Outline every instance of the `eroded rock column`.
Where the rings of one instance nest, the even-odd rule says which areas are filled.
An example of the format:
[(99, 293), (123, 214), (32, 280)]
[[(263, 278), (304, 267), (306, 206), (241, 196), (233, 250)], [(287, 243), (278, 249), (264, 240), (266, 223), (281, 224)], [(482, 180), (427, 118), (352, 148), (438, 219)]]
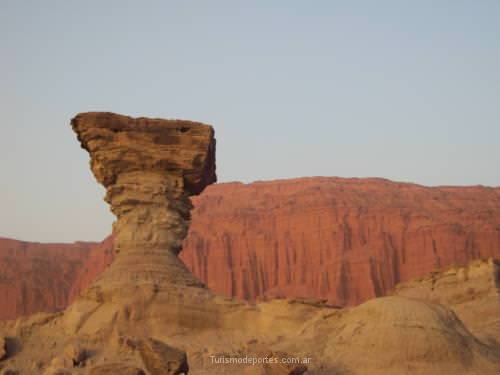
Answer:
[(200, 193), (206, 185), (215, 182), (215, 142), (213, 128), (207, 125), (187, 121), (134, 118), (108, 113), (84, 113), (76, 116), (72, 121), (72, 126), (83, 148), (90, 152), (91, 168), (97, 180), (106, 187), (106, 198), (118, 220), (113, 224), (115, 239), (114, 247), (117, 254), (115, 260), (91, 289), (104, 293), (127, 293), (129, 286), (148, 284), (156, 288), (167, 288), (172, 285), (203, 287), (202, 283), (198, 281), (177, 257), (182, 248), (182, 242), (187, 234), (192, 206), (188, 196)]

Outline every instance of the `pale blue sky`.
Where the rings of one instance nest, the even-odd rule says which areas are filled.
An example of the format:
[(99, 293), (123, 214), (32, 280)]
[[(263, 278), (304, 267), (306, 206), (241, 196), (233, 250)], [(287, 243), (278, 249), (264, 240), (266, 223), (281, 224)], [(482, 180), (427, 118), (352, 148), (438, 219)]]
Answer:
[(112, 217), (102, 199), (103, 191), (90, 175), (87, 153), (80, 149), (68, 122), (77, 111), (106, 110), (125, 114), (198, 120), (214, 125), (218, 141), (217, 168), (220, 181), (270, 179), (307, 176), (374, 176), (429, 185), (500, 185), (500, 1), (214, 1), (0, 1), (0, 106), (2, 117), (1, 138), (0, 235), (28, 240), (52, 241), (99, 240), (110, 232)]

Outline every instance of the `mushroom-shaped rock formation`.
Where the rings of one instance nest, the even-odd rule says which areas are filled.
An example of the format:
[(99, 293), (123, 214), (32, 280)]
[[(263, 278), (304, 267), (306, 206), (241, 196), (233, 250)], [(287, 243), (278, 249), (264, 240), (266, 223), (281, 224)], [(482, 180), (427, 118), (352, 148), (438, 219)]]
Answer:
[(77, 115), (71, 123), (83, 148), (89, 151), (91, 168), (96, 178), (107, 190), (105, 200), (111, 205), (111, 209), (118, 219), (114, 224), (116, 260), (94, 287), (98, 286), (105, 290), (110, 288), (121, 291), (132, 283), (136, 285), (146, 283), (160, 286), (166, 283), (194, 286), (202, 286), (177, 257), (187, 232), (192, 206), (188, 196), (200, 193), (207, 185), (216, 181), (215, 168), (215, 143), (213, 127), (189, 121), (135, 118), (109, 113), (90, 112)]
[(198, 194), (208, 185), (216, 181), (215, 166), (215, 146), (214, 131), (211, 126), (191, 121), (136, 118), (105, 112), (80, 113), (72, 119), (71, 124), (83, 148), (89, 152), (91, 168), (96, 178), (106, 189), (105, 197), (117, 219), (114, 226), (116, 258), (111, 265), (70, 310), (81, 310), (82, 301), (107, 302), (134, 305), (122, 312), (126, 315), (143, 315), (143, 311), (139, 312), (140, 308), (150, 304), (152, 299), (161, 299), (173, 306), (189, 305), (193, 306), (203, 300), (211, 298), (211, 293), (185, 266), (177, 256), (182, 248), (182, 242), (187, 234), (192, 206), (188, 196)]
[[(188, 195), (200, 193), (206, 185), (215, 181), (213, 129), (209, 126), (191, 122), (133, 118), (107, 113), (85, 113), (75, 117), (71, 123), (83, 147), (90, 152), (92, 171), (107, 190), (106, 198), (117, 218), (115, 229), (117, 255), (114, 262), (65, 312), (51, 314), (39, 314), (9, 322), (0, 322), (0, 337), (5, 337), (7, 357), (2, 360), (1, 367), (21, 374), (62, 372), (100, 374), (134, 374), (188, 371), (188, 363), (195, 373), (203, 375), (230, 373), (302, 374), (307, 368), (314, 374), (370, 374), (398, 375), (402, 373), (433, 375), (448, 373), (497, 375), (500, 371), (500, 349), (496, 343), (484, 344), (470, 334), (453, 313), (442, 307), (403, 297), (389, 297), (373, 300), (350, 310), (339, 310), (320, 303), (278, 300), (252, 305), (235, 302), (213, 294), (187, 270), (177, 257), (187, 230), (191, 206)], [(222, 367), (214, 358), (234, 358), (253, 353), (261, 358), (261, 354), (286, 353), (295, 358), (308, 358), (307, 362), (294, 362), (292, 366), (244, 366), (237, 363)]]

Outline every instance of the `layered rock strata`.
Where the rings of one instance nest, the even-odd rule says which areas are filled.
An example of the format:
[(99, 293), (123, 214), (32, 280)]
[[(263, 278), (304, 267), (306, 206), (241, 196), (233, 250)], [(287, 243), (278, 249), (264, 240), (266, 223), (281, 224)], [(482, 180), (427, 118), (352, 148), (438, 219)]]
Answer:
[(117, 219), (113, 226), (115, 235), (114, 246), (117, 255), (115, 260), (88, 292), (98, 294), (129, 293), (129, 285), (151, 284), (156, 287), (173, 284), (202, 287), (202, 283), (191, 274), (177, 256), (182, 248), (182, 242), (187, 234), (192, 206), (188, 196), (200, 193), (206, 185), (215, 182), (215, 142), (213, 129), (206, 125), (187, 121), (139, 119), (107, 113), (86, 113), (77, 115), (72, 121), (73, 130), (77, 133), (81, 146), (89, 152), (91, 168), (96, 178), (106, 189), (106, 199)]
[(352, 178), (317, 177), (272, 181), (265, 181), (248, 184), (234, 183), (212, 185), (194, 200), (193, 221), (181, 257), (189, 269), (217, 293), (249, 300), (282, 297), (290, 298), (303, 297), (326, 299), (334, 306), (355, 306), (371, 298), (387, 295), (397, 284), (439, 269), (454, 265), (465, 265), (473, 259), (500, 258), (500, 189), (481, 186), (459, 187), (429, 187), (374, 178)]
[(11, 319), (21, 316), (25, 316), (39, 312), (53, 312), (63, 310), (102, 273), (114, 258), (112, 237), (100, 243), (78, 242), (71, 244), (52, 244), (27, 242), (4, 238), (0, 238), (0, 320)]
[(404, 373), (432, 375), (448, 373), (497, 375), (500, 370), (500, 348), (494, 343), (487, 344), (480, 341), (467, 330), (453, 312), (443, 307), (403, 297), (388, 297), (372, 300), (351, 310), (333, 308), (321, 302), (308, 300), (289, 301), (280, 300), (254, 305), (235, 302), (212, 294), (176, 259), (189, 219), (189, 194), (195, 194), (214, 178), (214, 164), (211, 158), (213, 133), (210, 128), (199, 124), (188, 126), (183, 122), (137, 119), (105, 113), (90, 113), (77, 116), (72, 123), (82, 144), (91, 153), (91, 165), (95, 175), (107, 188), (107, 199), (116, 215), (117, 252), (115, 261), (90, 288), (86, 291), (63, 313), (35, 315), (9, 322), (0, 322), (0, 337), (5, 337), (6, 357), (0, 363), (0, 370), (10, 373), (55, 375), (60, 374), (107, 374), (115, 372), (134, 374), (186, 373), (190, 369), (198, 375), (246, 373), (251, 365), (234, 361), (227, 367), (209, 360), (214, 358), (235, 359), (264, 352), (277, 359), (292, 355), (299, 362), (275, 363), (256, 368), (261, 373), (272, 375), (309, 372), (313, 375), (337, 374), (342, 375), (398, 375)]
[(425, 275), (397, 285), (392, 294), (396, 295), (415, 298), (443, 305), (453, 310), (470, 331), (486, 342), (500, 343), (500, 260), (488, 259), (490, 260), (476, 260), (464, 266), (454, 266), (430, 273)]
[[(105, 197), (117, 219), (113, 226), (115, 255), (114, 261), (95, 282), (78, 297), (63, 315), (67, 331), (94, 334), (101, 332), (110, 333), (117, 327), (122, 327), (124, 331), (142, 336), (152, 334), (158, 327), (153, 323), (160, 318), (170, 322), (169, 328), (174, 331), (186, 327), (192, 329), (215, 325), (220, 319), (220, 306), (213, 301), (216, 297), (191, 273), (177, 256), (182, 248), (182, 242), (187, 234), (192, 206), (189, 196), (200, 193), (205, 186), (215, 181), (215, 142), (213, 128), (207, 125), (187, 121), (134, 118), (108, 113), (84, 113), (76, 116), (71, 123), (83, 148), (89, 152), (91, 168), (98, 182), (102, 183), (106, 189)], [(146, 322), (139, 325), (138, 321)]]
[[(300, 297), (328, 299), (330, 304), (341, 306), (359, 304), (370, 298), (386, 295), (399, 283), (451, 265), (464, 265), (475, 259), (500, 258), (500, 188), (474, 187), (428, 187), (379, 179), (353, 179), (316, 177), (245, 184), (235, 183), (210, 185), (201, 195), (193, 197), (192, 223), (179, 257), (192, 273), (218, 294), (249, 300), (279, 297)], [(100, 244), (39, 244), (0, 239), (0, 298), (7, 302), (0, 306), (0, 318), (10, 318), (39, 311), (55, 311), (65, 307), (101, 273), (112, 258), (112, 242), (110, 238)]]

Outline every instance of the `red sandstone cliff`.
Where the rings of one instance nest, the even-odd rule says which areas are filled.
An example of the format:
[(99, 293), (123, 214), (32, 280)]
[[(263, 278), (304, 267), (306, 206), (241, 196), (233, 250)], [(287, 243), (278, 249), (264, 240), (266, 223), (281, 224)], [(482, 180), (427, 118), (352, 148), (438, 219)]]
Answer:
[[(375, 296), (386, 294), (395, 284), (451, 264), (464, 264), (476, 258), (500, 257), (500, 188), (474, 187), (446, 187), (432, 188), (377, 179), (347, 179), (318, 177), (244, 184), (236, 183), (209, 186), (202, 195), (193, 199), (195, 206), (191, 228), (181, 257), (191, 270), (217, 292), (248, 299), (277, 296), (326, 298), (333, 304), (344, 305), (355, 304)], [(68, 245), (34, 244), (11, 240), (0, 239), (0, 319), (38, 311), (60, 309), (101, 272), (111, 259), (110, 240), (97, 244), (79, 243)]]
[(212, 288), (224, 294), (247, 298), (258, 296), (309, 296), (329, 299), (334, 304), (355, 304), (375, 296), (383, 295), (397, 283), (453, 263), (464, 264), (474, 258), (500, 257), (500, 189), (480, 187), (449, 187), (431, 188), (376, 179), (305, 178), (301, 179), (243, 184), (222, 184), (208, 188), (204, 194), (196, 198), (191, 229), (182, 257), (186, 264)]
[(108, 239), (99, 244), (86, 242), (78, 242), (71, 244), (54, 244), (32, 243), (4, 238), (0, 238), (0, 319), (9, 319), (22, 315), (26, 315), (39, 311), (55, 311), (64, 309), (73, 298), (97, 276), (112, 260), (112, 241)]

